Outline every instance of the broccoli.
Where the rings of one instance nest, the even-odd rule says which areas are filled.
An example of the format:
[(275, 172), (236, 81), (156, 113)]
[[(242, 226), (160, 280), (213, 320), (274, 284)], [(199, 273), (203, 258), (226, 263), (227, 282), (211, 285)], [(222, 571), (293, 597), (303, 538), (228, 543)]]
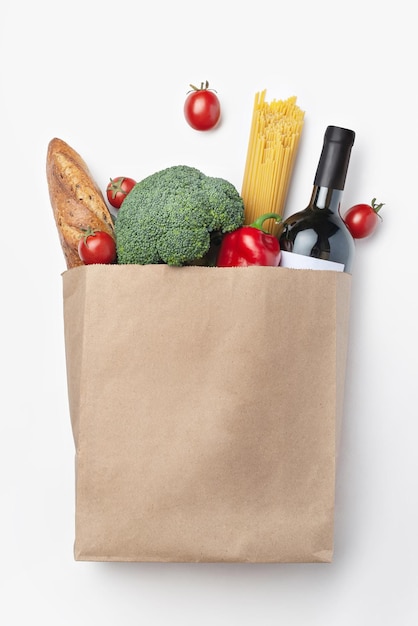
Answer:
[(180, 266), (203, 258), (209, 251), (214, 233), (224, 233), (232, 231), (243, 225), (244, 219), (244, 209), (243, 200), (233, 185), (226, 180), (207, 176), (195, 168), (183, 165), (176, 165), (157, 172), (138, 182), (123, 201), (115, 221), (115, 233), (118, 264), (154, 264), (163, 263), (175, 266)]

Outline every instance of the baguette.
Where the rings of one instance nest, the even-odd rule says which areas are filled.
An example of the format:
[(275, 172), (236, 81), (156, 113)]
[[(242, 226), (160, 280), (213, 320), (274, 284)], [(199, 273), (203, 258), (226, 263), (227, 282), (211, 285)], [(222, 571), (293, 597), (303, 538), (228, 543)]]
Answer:
[(93, 178), (86, 164), (79, 154), (61, 139), (55, 138), (50, 141), (48, 148), (46, 170), (50, 200), (62, 248), (68, 269), (84, 264), (78, 253), (78, 246), (80, 239), (87, 229), (91, 229), (105, 231), (114, 238), (114, 227), (112, 217), (105, 202), (103, 195)]

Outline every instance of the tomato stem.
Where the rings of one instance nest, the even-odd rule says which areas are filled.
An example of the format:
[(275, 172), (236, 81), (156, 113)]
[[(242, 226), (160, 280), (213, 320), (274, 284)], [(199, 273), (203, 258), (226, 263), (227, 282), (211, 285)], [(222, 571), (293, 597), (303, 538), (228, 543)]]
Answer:
[(118, 193), (123, 193), (121, 194), (127, 195), (127, 192), (122, 189), (122, 184), (124, 183), (125, 179), (124, 177), (119, 177), (121, 178), (115, 179), (110, 178), (110, 182), (108, 186), (109, 188), (112, 192), (112, 198), (114, 199)]
[(84, 229), (82, 229), (83, 233), (80, 237), (80, 239), (84, 239), (84, 243), (87, 244), (87, 241), (88, 237), (96, 235), (97, 229), (94, 229), (90, 227)]
[(196, 86), (192, 84), (188, 85), (193, 89), (191, 90), (190, 90), (186, 93), (191, 93), (191, 91), (203, 91), (207, 90), (212, 91), (216, 93), (217, 92), (213, 89), (209, 89), (209, 83), (206, 79), (205, 84), (203, 81), (200, 85), (200, 87), (196, 87)]
[(371, 206), (374, 211), (383, 222), (383, 219), (381, 215), (379, 213), (380, 209), (384, 206), (384, 203), (382, 203), (376, 204), (376, 198), (373, 198), (371, 202)]

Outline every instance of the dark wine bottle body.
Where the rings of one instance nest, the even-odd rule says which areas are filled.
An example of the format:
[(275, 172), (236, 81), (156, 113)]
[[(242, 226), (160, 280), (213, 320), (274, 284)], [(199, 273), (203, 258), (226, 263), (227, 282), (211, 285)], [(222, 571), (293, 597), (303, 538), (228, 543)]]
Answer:
[(310, 203), (307, 208), (294, 214), (284, 222), (284, 228), (280, 240), (282, 255), (281, 267), (285, 267), (329, 270), (351, 272), (354, 258), (355, 246), (353, 239), (339, 214), (342, 191), (329, 189), (324, 187), (314, 187)]

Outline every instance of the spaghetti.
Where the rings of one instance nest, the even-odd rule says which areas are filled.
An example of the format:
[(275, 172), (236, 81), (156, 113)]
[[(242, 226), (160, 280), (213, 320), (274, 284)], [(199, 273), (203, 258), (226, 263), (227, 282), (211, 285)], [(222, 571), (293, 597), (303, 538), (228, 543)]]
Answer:
[[(265, 101), (266, 90), (256, 94), (253, 107), (253, 113), (241, 194), (245, 209), (245, 223), (249, 224), (265, 213), (274, 212), (282, 216), (304, 121), (304, 112), (297, 106), (295, 95), (285, 100), (274, 100), (269, 103)], [(272, 222), (266, 222), (266, 229), (275, 234), (278, 226)]]

